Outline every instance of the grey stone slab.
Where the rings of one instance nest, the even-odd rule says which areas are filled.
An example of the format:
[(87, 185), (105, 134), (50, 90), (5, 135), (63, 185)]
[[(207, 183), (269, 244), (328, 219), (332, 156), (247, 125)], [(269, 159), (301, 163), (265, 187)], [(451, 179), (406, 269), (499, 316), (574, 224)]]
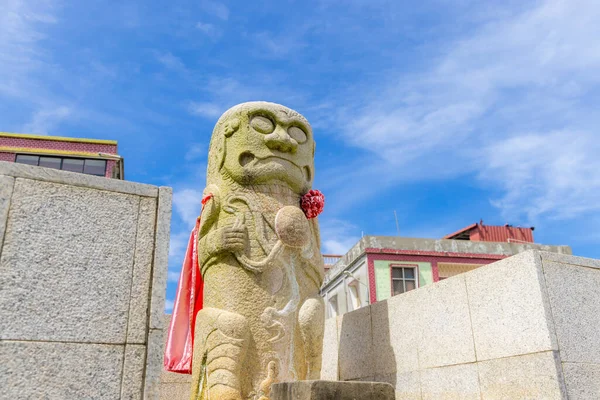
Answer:
[(190, 384), (176, 383), (164, 383), (166, 384), (161, 384), (160, 389), (159, 400), (185, 400), (189, 399), (190, 395), (191, 388)]
[(600, 270), (568, 264), (564, 264), (551, 261), (544, 261), (543, 264), (548, 291), (562, 362), (583, 362), (600, 364)]
[(151, 197), (158, 197), (158, 188), (155, 186), (115, 179), (111, 179), (79, 173), (65, 171), (22, 164), (0, 161), (0, 175), (5, 175), (17, 178), (23, 178), (83, 187), (135, 195)]
[(579, 400), (600, 399), (600, 364), (570, 363), (563, 363), (562, 365), (567, 393), (569, 400)]
[(453, 399), (460, 400), (478, 400), (481, 398), (477, 365), (476, 363), (470, 363), (422, 370), (420, 375), (421, 379), (421, 394), (423, 400), (435, 400), (444, 399), (449, 400)]
[(394, 400), (394, 389), (390, 384), (378, 382), (343, 382), (321, 381), (300, 381), (296, 382), (287, 382), (272, 384), (270, 400), (354, 400), (358, 399), (365, 400)]
[(417, 290), (393, 297), (385, 301), (371, 305), (371, 317), (373, 345), (374, 372), (376, 376), (383, 376), (398, 372), (416, 371), (419, 367), (418, 353), (421, 330), (421, 319), (418, 313), (422, 290)]
[(537, 251), (531, 250), (488, 265), (469, 272), (464, 275), (466, 280), (477, 359), (484, 360), (557, 349), (556, 341), (541, 266), (541, 260)]
[(411, 372), (407, 372), (394, 374), (390, 374), (385, 376), (376, 376), (374, 381), (390, 383), (395, 388), (395, 396), (396, 400), (421, 400), (421, 394), (420, 375), (419, 371), (413, 371)]
[(466, 287), (463, 274), (435, 284), (427, 286), (414, 292), (418, 296), (420, 328), (418, 335), (419, 368), (421, 369), (472, 362), (476, 361)]
[(338, 351), (339, 347), (338, 341), (337, 322), (335, 318), (326, 319), (325, 321), (322, 358), (321, 379), (324, 380), (331, 380), (335, 381), (338, 380), (338, 361), (339, 355)]
[(121, 400), (141, 400), (143, 396), (143, 387), (145, 360), (146, 349), (145, 345), (127, 344), (125, 348), (121, 389)]
[(124, 343), (126, 338), (127, 317), (136, 234), (139, 197), (125, 194), (19, 178), (15, 182), (3, 250), (0, 259), (0, 333), (2, 339), (67, 341), (103, 343)]
[(594, 268), (600, 269), (600, 260), (576, 256), (565, 254), (560, 254), (549, 252), (539, 252), (543, 262), (550, 261), (565, 264), (576, 265), (585, 267)]
[(160, 380), (163, 367), (164, 335), (163, 330), (150, 329), (148, 335), (147, 355), (145, 369), (144, 399), (158, 399), (160, 395)]
[(563, 378), (560, 369), (560, 361), (558, 361), (556, 352), (549, 351), (545, 352), (478, 362), (479, 374), (482, 399), (489, 400), (539, 399), (550, 400), (566, 399), (566, 395)]
[(7, 176), (0, 176), (0, 255), (2, 252), (2, 245), (4, 238), (5, 231), (7, 223), (9, 211), (10, 201), (12, 195), (14, 183), (14, 178)]
[(41, 399), (100, 399), (113, 400), (120, 398), (120, 391), (124, 346), (118, 345), (74, 344), (70, 343), (0, 341), (0, 397), (4, 399), (18, 400)]
[(370, 307), (365, 307), (345, 314), (339, 319), (338, 328), (340, 337), (339, 342), (339, 376), (341, 380), (353, 380), (374, 375), (373, 370), (373, 361)]
[(135, 250), (132, 284), (130, 299), (127, 338), (127, 343), (145, 343), (147, 330), (150, 301), (150, 286), (152, 271), (152, 267), (154, 248), (154, 242), (156, 211), (156, 198), (141, 198), (140, 203)]
[(165, 303), (168, 265), (170, 230), (172, 203), (172, 189), (169, 187), (160, 187), (159, 190), (155, 240), (155, 246), (153, 272), (151, 295), (150, 324), (150, 329), (159, 329), (162, 327)]

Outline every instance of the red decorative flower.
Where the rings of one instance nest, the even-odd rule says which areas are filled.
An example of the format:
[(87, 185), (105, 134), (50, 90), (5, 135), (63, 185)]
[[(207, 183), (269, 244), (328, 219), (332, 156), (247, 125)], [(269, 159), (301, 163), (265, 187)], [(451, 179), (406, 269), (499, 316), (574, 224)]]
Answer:
[(323, 211), (325, 198), (323, 194), (318, 190), (311, 190), (303, 196), (302, 195), (301, 202), (301, 208), (304, 212), (307, 218), (311, 219), (316, 217)]

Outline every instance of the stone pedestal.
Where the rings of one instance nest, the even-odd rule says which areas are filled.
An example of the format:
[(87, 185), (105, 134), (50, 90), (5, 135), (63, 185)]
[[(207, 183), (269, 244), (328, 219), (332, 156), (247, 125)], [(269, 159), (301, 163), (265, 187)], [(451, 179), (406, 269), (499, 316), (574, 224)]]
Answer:
[(287, 382), (273, 384), (271, 391), (271, 400), (394, 400), (395, 394), (393, 386), (387, 383), (375, 382), (352, 382), (322, 381), (309, 381)]

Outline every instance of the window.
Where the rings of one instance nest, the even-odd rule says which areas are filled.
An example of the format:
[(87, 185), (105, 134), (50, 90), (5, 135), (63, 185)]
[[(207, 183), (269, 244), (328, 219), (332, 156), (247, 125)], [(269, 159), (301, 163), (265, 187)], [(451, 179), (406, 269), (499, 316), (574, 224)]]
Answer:
[(339, 312), (338, 309), (338, 301), (337, 294), (328, 299), (328, 303), (329, 317), (333, 317), (337, 316)]
[(392, 265), (391, 271), (392, 285), (392, 295), (401, 294), (414, 289), (418, 287), (417, 274), (417, 268), (410, 266)]
[(75, 158), (70, 158), (30, 155), (18, 154), (15, 161), (19, 163), (44, 167), (49, 168), (61, 169), (66, 171), (82, 173), (99, 176), (105, 176), (106, 168), (106, 160)]

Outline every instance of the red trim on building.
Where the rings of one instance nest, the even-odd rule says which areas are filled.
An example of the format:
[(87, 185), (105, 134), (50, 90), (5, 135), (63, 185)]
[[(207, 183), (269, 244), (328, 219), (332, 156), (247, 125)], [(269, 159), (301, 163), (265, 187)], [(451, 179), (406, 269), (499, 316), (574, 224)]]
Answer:
[(418, 250), (403, 250), (389, 249), (367, 248), (364, 253), (377, 255), (378, 254), (398, 255), (417, 256), (426, 256), (441, 257), (445, 258), (452, 257), (469, 259), (472, 258), (500, 260), (507, 257), (506, 255), (488, 254), (467, 253), (451, 252), (424, 251)]
[(434, 282), (439, 282), (439, 273), (438, 262), (473, 264), (488, 264), (492, 262), (506, 258), (508, 255), (485, 254), (463, 253), (424, 251), (385, 249), (379, 249), (369, 248), (364, 250), (367, 255), (367, 261), (369, 276), (370, 299), (371, 303), (376, 303), (377, 297), (375, 279), (374, 261), (405, 262), (428, 262), (432, 264), (432, 273)]

